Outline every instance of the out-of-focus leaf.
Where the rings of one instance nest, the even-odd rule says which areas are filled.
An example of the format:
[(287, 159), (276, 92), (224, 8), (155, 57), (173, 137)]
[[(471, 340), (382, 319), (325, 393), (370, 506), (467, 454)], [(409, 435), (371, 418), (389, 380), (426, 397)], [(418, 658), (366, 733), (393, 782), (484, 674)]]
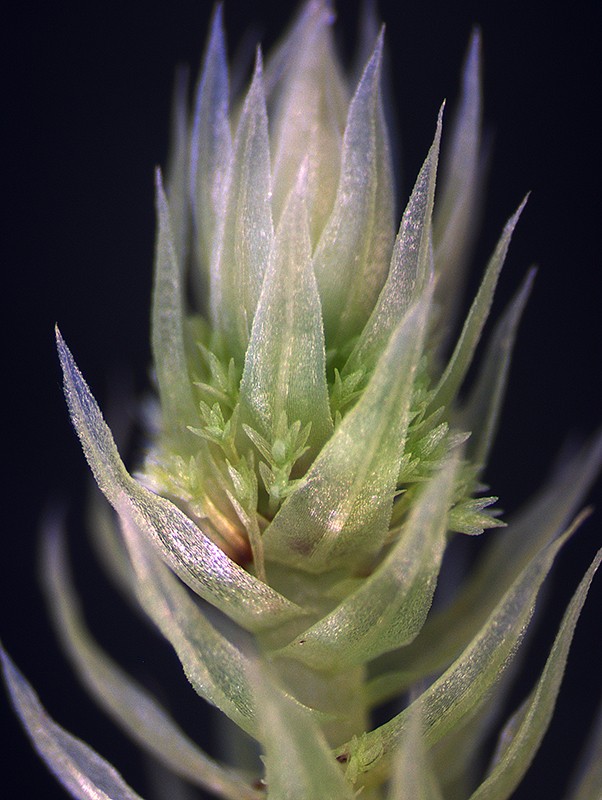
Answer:
[(392, 171), (387, 133), (383, 115), (380, 87), (383, 41), (382, 33), (350, 104), (343, 141), (340, 180), (332, 213), (322, 233), (314, 254), (314, 267), (322, 301), (325, 330), (330, 341), (340, 346), (361, 329), (367, 320), (385, 280), (394, 235)]
[(231, 159), (232, 145), (229, 117), (229, 82), (222, 7), (221, 2), (215, 8), (201, 74), (196, 93), (192, 129), (190, 155), (190, 191), (195, 224), (195, 255), (203, 271), (209, 271), (209, 263), (215, 242), (216, 233), (223, 210), (227, 169)]
[(399, 540), (379, 568), (337, 607), (281, 651), (282, 655), (298, 659), (318, 669), (339, 671), (350, 666), (362, 664), (388, 650), (406, 644), (416, 636), (423, 624), (431, 604), (445, 546), (447, 529), (447, 513), (451, 503), (456, 465), (455, 461), (447, 464), (427, 485), (415, 501), (407, 522), (402, 529)]
[(575, 627), (594, 575), (602, 560), (602, 548), (583, 578), (570, 603), (541, 676), (534, 689), (506, 724), (500, 736), (497, 749), (485, 780), (471, 796), (470, 800), (508, 800), (522, 779), (533, 759), (550, 722), (560, 687)]
[(418, 176), (402, 218), (392, 254), (388, 276), (374, 309), (360, 336), (343, 370), (343, 374), (348, 375), (363, 366), (372, 368), (385, 347), (389, 337), (407, 310), (424, 289), (430, 279), (430, 235), (437, 166), (442, 126), (442, 108), (438, 118), (435, 138)]
[(110, 432), (94, 399), (60, 334), (57, 329), (57, 345), (63, 371), (65, 393), (72, 420), (93, 473), (100, 488), (121, 516), (131, 518), (160, 551), (162, 557), (196, 593), (219, 608), (248, 630), (256, 630), (303, 616), (303, 612), (296, 606), (233, 562), (209, 537), (171, 502), (154, 494), (131, 478), (121, 461)]
[(321, 572), (341, 566), (351, 569), (367, 564), (381, 548), (387, 533), (408, 424), (415, 372), (419, 363), (430, 298), (426, 297), (408, 312), (392, 336), (360, 400), (344, 418), (308, 472), (300, 486), (287, 499), (264, 534), (266, 558), (296, 566), (306, 571)]
[(189, 435), (185, 427), (195, 423), (198, 417), (193, 397), (188, 370), (184, 339), (184, 316), (182, 280), (182, 273), (174, 240), (168, 203), (164, 193), (160, 172), (156, 171), (156, 197), (158, 225), (156, 248), (152, 314), (152, 350), (162, 409), (162, 416), (166, 430), (178, 439)]
[(416, 703), (410, 716), (399, 747), (393, 758), (392, 778), (387, 800), (443, 800), (443, 796), (428, 756), (423, 734), (423, 724), (420, 706)]
[(570, 783), (570, 788), (565, 800), (589, 800), (593, 798), (602, 797), (602, 702), (598, 710), (596, 719), (585, 748)]
[[(131, 678), (104, 653), (94, 641), (85, 627), (69, 573), (62, 533), (53, 527), (45, 530), (42, 573), (56, 629), (69, 658), (87, 689), (95, 698), (99, 704), (130, 737), (174, 772), (197, 785), (215, 792), (230, 800), (257, 800), (261, 796), (252, 789), (243, 776), (221, 765), (208, 756), (189, 739), (151, 695)], [(200, 626), (195, 629), (200, 636)]]
[(441, 178), (433, 224), (433, 234), (435, 249), (435, 265), (437, 273), (436, 299), (441, 303), (441, 327), (447, 331), (455, 321), (475, 233), (481, 216), (481, 192), (483, 176), (483, 149), (481, 143), (481, 122), (482, 110), (481, 87), (481, 39), (479, 30), (475, 29), (472, 34), (464, 65), (459, 105), (454, 116), (449, 139), (443, 149), (441, 164)]
[(247, 412), (252, 426), (272, 444), (279, 438), (284, 438), (285, 431), (278, 431), (278, 425), (284, 420), (293, 423), (299, 421), (303, 427), (311, 422), (308, 445), (314, 457), (332, 433), (333, 426), (330, 414), (325, 365), (325, 354), (320, 301), (316, 280), (311, 265), (311, 249), (304, 193), (307, 179), (302, 173), (291, 194), (277, 229), (251, 334), (240, 390), (243, 413)]
[(233, 356), (242, 362), (247, 345), (273, 239), (271, 201), (271, 174), (269, 138), (261, 54), (258, 50), (254, 75), (240, 115), (225, 190), (225, 199), (211, 269), (210, 303), (212, 326), (222, 332)]
[(335, 759), (320, 729), (312, 718), (283, 694), (273, 676), (255, 669), (251, 674), (264, 754), (269, 800), (353, 800), (355, 793), (345, 779), (342, 769)]
[(129, 787), (118, 772), (90, 747), (57, 724), (46, 712), (33, 689), (11, 660), (1, 645), (0, 654), (5, 679), (14, 708), (38, 753), (61, 784), (78, 800), (141, 800), (140, 796)]

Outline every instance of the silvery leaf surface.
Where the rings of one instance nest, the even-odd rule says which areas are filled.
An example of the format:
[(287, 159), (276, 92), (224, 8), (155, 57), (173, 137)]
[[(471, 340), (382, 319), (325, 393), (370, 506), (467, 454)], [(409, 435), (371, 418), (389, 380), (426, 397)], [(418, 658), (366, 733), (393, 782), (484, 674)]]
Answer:
[(457, 464), (453, 461), (446, 464), (437, 475), (430, 480), (416, 500), (396, 544), (376, 571), (333, 610), (281, 651), (281, 655), (296, 658), (318, 669), (338, 671), (350, 666), (362, 664), (388, 650), (405, 645), (415, 637), (424, 623), (430, 607), (446, 543), (447, 515), (450, 506)]
[(426, 295), (404, 318), (392, 336), (361, 398), (343, 419), (296, 490), (287, 499), (264, 534), (266, 559), (297, 566), (311, 572), (320, 572), (341, 566), (351, 569), (370, 560), (381, 548), (387, 533), (408, 424), (414, 377), (420, 358), (430, 298)]
[(575, 593), (564, 616), (549, 656), (538, 682), (532, 692), (506, 724), (501, 734), (486, 778), (471, 796), (469, 800), (508, 800), (519, 784), (530, 765), (537, 751), (550, 722), (562, 680), (575, 627), (594, 575), (602, 560), (602, 550), (600, 550), (585, 575)]
[(61, 336), (57, 330), (57, 344), (63, 370), (65, 394), (74, 426), (78, 434), (87, 459), (98, 485), (120, 516), (132, 519), (159, 551), (162, 557), (195, 592), (249, 630), (256, 630), (303, 616), (301, 610), (292, 603), (237, 565), (196, 525), (171, 502), (153, 493), (139, 484), (127, 473), (102, 414)]
[(142, 800), (140, 796), (129, 787), (118, 772), (93, 749), (58, 725), (47, 713), (31, 686), (0, 645), (0, 653), (5, 679), (14, 708), (38, 753), (55, 776), (73, 797), (79, 800)]
[(307, 177), (304, 169), (291, 193), (277, 229), (253, 325), (240, 388), (240, 396), (243, 413), (247, 413), (253, 427), (271, 443), (284, 433), (277, 428), (281, 419), (286, 419), (289, 424), (300, 421), (302, 426), (311, 423), (308, 445), (314, 457), (333, 432), (326, 379), (325, 351), (320, 300), (311, 262), (311, 249), (305, 195)]
[(155, 699), (108, 657), (92, 638), (84, 623), (69, 573), (62, 531), (48, 528), (45, 532), (43, 556), (43, 573), (46, 592), (56, 629), (68, 656), (83, 683), (99, 704), (125, 732), (147, 751), (176, 773), (197, 785), (215, 792), (229, 800), (257, 800), (261, 796), (252, 789), (243, 776), (213, 760), (191, 741)]
[(273, 229), (270, 197), (272, 188), (268, 126), (261, 54), (258, 50), (254, 75), (240, 115), (225, 187), (225, 198), (212, 259), (210, 290), (210, 308), (213, 327), (223, 333), (232, 356), (242, 361), (247, 345), (273, 238)]
[[(480, 708), (494, 689), (502, 673), (508, 666), (521, 642), (532, 615), (539, 590), (561, 547), (575, 530), (577, 521), (563, 535), (542, 549), (521, 572), (470, 643), (452, 665), (422, 693), (416, 702), (422, 706), (425, 724), (425, 741), (429, 746), (437, 742), (457, 725), (460, 720)], [(377, 775), (386, 774), (392, 754), (399, 745), (412, 710), (411, 705), (386, 723), (365, 735), (361, 746), (366, 749), (379, 745), (382, 751), (382, 758), (370, 765), (375, 774), (368, 778), (371, 782)], [(350, 741), (336, 752), (352, 759), (356, 745)]]
[(514, 580), (541, 548), (554, 541), (564, 529), (581, 504), (599, 471), (602, 460), (602, 435), (599, 435), (559, 468), (554, 476), (523, 510), (515, 516), (485, 551), (472, 575), (468, 579), (450, 605), (431, 614), (417, 639), (406, 648), (383, 656), (375, 665), (375, 676), (368, 687), (373, 701), (379, 703), (403, 690), (417, 680), (444, 670), (471, 641)]
[(404, 314), (424, 289), (430, 279), (430, 236), (438, 157), (442, 126), (442, 109), (439, 114), (435, 138), (419, 174), (403, 215), (392, 253), (387, 280), (381, 291), (374, 309), (359, 338), (343, 370), (343, 374), (348, 374), (363, 366), (372, 368), (386, 345), (388, 339)]
[(332, 212), (319, 240), (314, 255), (314, 267), (322, 300), (325, 330), (328, 338), (339, 346), (362, 329), (370, 314), (386, 277), (394, 233), (393, 209), (394, 205), (389, 146), (383, 114), (380, 87), (383, 41), (381, 34), (350, 104), (343, 142), (340, 179)]

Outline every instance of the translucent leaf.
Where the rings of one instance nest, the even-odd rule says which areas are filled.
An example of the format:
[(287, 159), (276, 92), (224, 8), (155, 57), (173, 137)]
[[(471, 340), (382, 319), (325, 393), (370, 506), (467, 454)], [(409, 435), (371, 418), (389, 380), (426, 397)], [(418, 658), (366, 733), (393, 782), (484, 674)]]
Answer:
[(313, 464), (299, 488), (289, 496), (264, 534), (266, 558), (297, 565), (302, 569), (319, 572), (343, 565), (349, 569), (367, 563), (381, 548), (387, 533), (408, 424), (415, 372), (421, 355), (424, 330), (428, 313), (428, 298), (423, 298), (404, 318), (391, 338), (360, 400), (344, 418)]
[(429, 483), (416, 500), (406, 524), (402, 529), (399, 540), (379, 568), (337, 607), (281, 651), (282, 655), (300, 659), (314, 668), (339, 671), (350, 666), (362, 664), (388, 650), (406, 644), (416, 636), (423, 624), (431, 604), (446, 542), (447, 519), (454, 483), (456, 463), (451, 461)]
[(311, 241), (316, 242), (332, 209), (338, 186), (343, 134), (348, 105), (348, 94), (332, 38), (333, 13), (328, 3), (314, 3), (309, 5), (306, 23), (298, 30), (295, 41), (291, 42), (289, 56), (270, 106), (271, 141), (273, 145), (273, 180), (274, 192), (272, 203), (275, 221), (279, 220), (283, 208), (301, 166), (306, 160), (308, 173), (307, 208), (309, 216)]
[[(503, 672), (512, 660), (531, 618), (540, 587), (548, 573), (559, 550), (573, 532), (579, 520), (558, 539), (544, 547), (519, 575), (497, 605), (481, 629), (458, 658), (419, 698), (424, 713), (426, 742), (430, 747), (448, 733), (464, 718), (478, 709), (486, 702)], [(369, 747), (373, 740), (379, 742), (382, 749), (382, 758), (371, 766), (377, 776), (387, 769), (392, 754), (399, 745), (407, 725), (412, 705), (389, 721), (366, 735), (365, 747)], [(338, 756), (352, 757), (354, 745), (350, 742), (336, 752)]]
[(440, 380), (429, 408), (433, 411), (442, 406), (446, 406), (455, 396), (462, 383), (470, 365), (490, 310), (498, 278), (507, 253), (511, 237), (527, 199), (525, 198), (513, 216), (508, 220), (488, 265), (479, 289), (470, 309), (454, 351)]
[(160, 551), (162, 557), (196, 593), (219, 608), (250, 631), (283, 622), (302, 615), (300, 609), (237, 565), (170, 501), (154, 494), (139, 484), (129, 476), (120, 458), (108, 427), (98, 407), (60, 334), (57, 329), (57, 344), (64, 377), (64, 389), (72, 421), (82, 444), (85, 454), (99, 487), (120, 515), (134, 520), (136, 524)]
[(271, 180), (270, 151), (261, 54), (258, 50), (254, 75), (239, 118), (225, 192), (225, 203), (211, 271), (211, 317), (214, 328), (223, 332), (232, 355), (241, 362), (247, 345), (273, 238), (271, 203)]
[(81, 680), (99, 704), (132, 739), (176, 773), (197, 785), (216, 792), (231, 800), (256, 800), (261, 796), (249, 786), (241, 775), (219, 764), (204, 753), (189, 739), (151, 695), (117, 666), (96, 644), (85, 627), (69, 573), (62, 533), (54, 528), (45, 530), (42, 572), (49, 604), (60, 639)]
[(341, 800), (353, 800), (355, 793), (345, 779), (342, 771), (316, 722), (281, 692), (273, 679), (260, 673), (253, 676), (254, 689), (264, 751), (263, 759), (266, 767), (266, 779), (270, 800)]
[(251, 334), (240, 390), (243, 413), (247, 410), (252, 425), (271, 443), (285, 435), (278, 428), (279, 422), (285, 419), (291, 422), (312, 423), (308, 443), (314, 457), (333, 430), (326, 381), (324, 339), (320, 300), (312, 268), (307, 213), (304, 200), (304, 180), (300, 180), (290, 197), (277, 230)]
[(410, 716), (399, 747), (393, 758), (392, 778), (387, 800), (443, 800), (443, 796), (428, 756), (423, 734), (423, 721), (420, 707), (416, 703)]
[(190, 230), (190, 209), (188, 189), (189, 159), (189, 136), (188, 113), (188, 71), (180, 68), (176, 74), (172, 115), (172, 124), (169, 160), (166, 172), (166, 189), (171, 215), (173, 238), (178, 262), (182, 271), (187, 261), (188, 257)]
[(161, 403), (163, 422), (168, 432), (181, 438), (187, 434), (186, 425), (195, 423), (197, 417), (188, 370), (184, 340), (184, 304), (181, 267), (178, 261), (167, 200), (164, 193), (160, 172), (156, 173), (156, 198), (158, 222), (152, 312), (152, 350)]
[(370, 314), (386, 277), (394, 234), (392, 171), (386, 127), (383, 115), (380, 85), (383, 39), (382, 33), (350, 104), (343, 142), (340, 180), (333, 210), (314, 253), (314, 268), (322, 299), (326, 337), (340, 345), (361, 330)]
[(72, 796), (80, 800), (141, 800), (140, 796), (131, 789), (113, 767), (86, 744), (66, 731), (49, 717), (31, 686), (17, 668), (0, 645), (0, 657), (2, 661), (4, 676), (14, 708), (38, 753), (55, 776)]
[(481, 88), (481, 39), (479, 29), (474, 29), (464, 64), (460, 100), (451, 127), (451, 135), (442, 155), (440, 190), (438, 194), (433, 223), (437, 280), (436, 298), (441, 301), (442, 327), (449, 330), (455, 319), (462, 296), (462, 289), (474, 237), (481, 214), (481, 188), (483, 180), (483, 149), (481, 143), (481, 123), (482, 111)]
[(570, 788), (565, 800), (588, 800), (602, 796), (602, 704), (601, 702), (594, 724), (593, 729), (589, 735), (585, 750), (582, 755), (570, 783)]
[(215, 242), (218, 225), (223, 212), (225, 193), (226, 174), (231, 158), (232, 145), (229, 118), (229, 85), (226, 46), (223, 25), (222, 5), (218, 4), (215, 8), (201, 74), (196, 92), (192, 128), (190, 156), (190, 187), (196, 232), (196, 255), (202, 269), (208, 270)]
[(418, 176), (402, 218), (392, 254), (387, 280), (380, 294), (376, 305), (343, 371), (346, 376), (366, 364), (371, 369), (386, 345), (387, 340), (409, 307), (420, 295), (428, 283), (430, 275), (430, 235), (438, 156), (442, 125), (442, 108), (439, 114), (435, 138)]
[(601, 548), (580, 584), (564, 616), (557, 636), (541, 676), (534, 690), (510, 719), (502, 731), (487, 777), (471, 796), (470, 800), (508, 800), (522, 779), (537, 751), (551, 719), (562, 679), (575, 627), (594, 575), (602, 560)]
[(482, 362), (481, 369), (467, 401), (457, 418), (457, 424), (463, 430), (471, 430), (471, 436), (466, 449), (467, 456), (475, 464), (485, 466), (495, 434), (507, 383), (511, 357), (518, 327), (522, 314), (529, 296), (536, 270), (530, 270), (519, 290), (497, 323)]
[(383, 656), (375, 666), (375, 676), (369, 685), (372, 701), (376, 704), (398, 694), (417, 680), (441, 671), (455, 659), (478, 632), (519, 573), (538, 552), (561, 533), (582, 502), (598, 472), (602, 461), (602, 434), (563, 464), (549, 482), (523, 511), (510, 520), (507, 528), (492, 540), (472, 575), (467, 578), (454, 601), (447, 607), (430, 615), (418, 638), (406, 648)]

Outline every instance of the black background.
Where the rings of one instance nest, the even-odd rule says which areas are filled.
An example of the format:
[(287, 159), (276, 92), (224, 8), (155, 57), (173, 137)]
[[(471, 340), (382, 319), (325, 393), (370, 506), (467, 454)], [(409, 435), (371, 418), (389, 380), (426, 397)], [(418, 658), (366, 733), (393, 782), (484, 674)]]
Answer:
[[(144, 390), (149, 359), (148, 319), (154, 227), (153, 167), (165, 163), (172, 84), (176, 64), (198, 66), (212, 3), (182, 2), (71, 3), (23, 4), (7, 26), (4, 108), (9, 138), (2, 161), (5, 204), (4, 311), (4, 510), (0, 623), (2, 640), (56, 719), (111, 759), (143, 797), (153, 797), (144, 785), (144, 762), (87, 698), (65, 664), (48, 625), (35, 571), (37, 531), (42, 510), (53, 501), (68, 503), (77, 580), (86, 595), (90, 623), (101, 642), (164, 696), (164, 678), (178, 674), (175, 657), (153, 648), (154, 637), (117, 603), (86, 548), (81, 517), (87, 470), (63, 404), (52, 330), (57, 320), (95, 394), (106, 403), (110, 382), (130, 380), (136, 392)], [(600, 3), (549, 4), (528, 2), (452, 3), (427, 0), (421, 3), (380, 2), (393, 64), (393, 84), (402, 135), (403, 172), (402, 203), (431, 141), (437, 110), (443, 97), (454, 99), (462, 57), (473, 21), (483, 26), (485, 67), (485, 121), (495, 143), (477, 264), (481, 267), (504, 222), (528, 189), (533, 192), (515, 237), (499, 291), (498, 310), (533, 262), (541, 266), (513, 362), (512, 382), (489, 477), (506, 510), (512, 510), (535, 489), (567, 434), (587, 434), (600, 423), (600, 166)], [(599, 698), (601, 578), (597, 579), (580, 622), (552, 729), (517, 798), (558, 798)], [(523, 691), (535, 677), (563, 609), (601, 540), (600, 512), (568, 546), (554, 575), (550, 606), (539, 627)], [(66, 796), (37, 760), (2, 698), (4, 796), (58, 798)], [(269, 44), (278, 36), (296, 4), (227, 0), (226, 23), (232, 48), (250, 25), (262, 22), (262, 39)], [(203, 706), (185, 693), (176, 711), (193, 735), (206, 742)], [(352, 42), (358, 2), (339, 3), (339, 26), (348, 46)]]

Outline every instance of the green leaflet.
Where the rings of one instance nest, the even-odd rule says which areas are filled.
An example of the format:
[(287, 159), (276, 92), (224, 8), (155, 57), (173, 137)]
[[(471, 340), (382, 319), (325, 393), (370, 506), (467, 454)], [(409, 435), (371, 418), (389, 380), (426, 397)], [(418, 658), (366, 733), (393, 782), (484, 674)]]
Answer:
[(443, 796), (429, 758), (423, 735), (423, 721), (419, 703), (414, 705), (398, 750), (395, 754), (392, 772), (392, 778), (387, 800), (443, 800)]
[(152, 349), (162, 409), (162, 416), (166, 430), (178, 440), (187, 435), (186, 425), (196, 423), (198, 416), (193, 398), (184, 344), (182, 271), (176, 250), (167, 200), (163, 190), (161, 175), (157, 170), (156, 183), (156, 197), (158, 224), (155, 261), (155, 273), (152, 312)]
[(521, 317), (530, 293), (536, 271), (530, 269), (519, 290), (497, 323), (485, 354), (479, 374), (466, 403), (457, 416), (457, 425), (462, 430), (468, 430), (472, 432), (466, 448), (467, 457), (476, 465), (484, 467), (486, 463), (496, 430), (507, 381), (513, 347)]
[(188, 72), (180, 68), (176, 75), (172, 115), (171, 134), (172, 146), (166, 171), (166, 194), (169, 201), (172, 231), (178, 263), (183, 273), (189, 254), (190, 236), (189, 194), (188, 188), (189, 156), (188, 91)]
[(492, 304), (497, 281), (505, 259), (513, 232), (527, 200), (526, 197), (515, 213), (507, 222), (485, 272), (483, 279), (467, 316), (453, 353), (439, 382), (429, 406), (429, 411), (433, 412), (442, 406), (447, 406), (455, 397), (469, 368)]
[(368, 563), (381, 548), (387, 533), (408, 424), (414, 377), (420, 357), (429, 305), (427, 295), (408, 312), (395, 331), (360, 400), (344, 418), (315, 461), (299, 487), (287, 499), (264, 534), (265, 557), (315, 573), (342, 566), (350, 570)]
[[(575, 529), (578, 520), (561, 537), (543, 548), (521, 572), (495, 608), (481, 629), (458, 658), (417, 700), (422, 706), (425, 723), (425, 741), (429, 746), (437, 742), (465, 717), (480, 707), (486, 700), (516, 651), (532, 615), (539, 590), (559, 550)], [(369, 779), (384, 775), (394, 751), (399, 745), (413, 709), (411, 705), (388, 722), (366, 735), (364, 746), (369, 747), (373, 741), (379, 742), (383, 754), (381, 759), (370, 767), (376, 771)], [(337, 750), (336, 754), (353, 758), (353, 742)]]
[(459, 105), (453, 119), (449, 138), (443, 150), (441, 162), (441, 179), (433, 221), (433, 231), (435, 266), (437, 277), (436, 298), (439, 302), (441, 315), (440, 323), (443, 330), (450, 329), (456, 319), (473, 241), (481, 217), (484, 150), (481, 140), (482, 95), (481, 88), (481, 40), (479, 28), (473, 30), (464, 65)]
[(224, 206), (212, 261), (210, 295), (211, 318), (214, 329), (223, 332), (231, 354), (238, 361), (242, 362), (247, 345), (273, 238), (271, 203), (271, 178), (270, 155), (261, 52), (258, 50), (254, 76), (240, 115), (225, 190)]
[(346, 376), (363, 367), (373, 368), (393, 331), (407, 310), (425, 288), (429, 280), (431, 263), (430, 242), (431, 224), (442, 123), (443, 107), (439, 113), (435, 138), (419, 174), (403, 215), (393, 250), (387, 279), (372, 313), (342, 372)]
[(52, 527), (45, 530), (43, 557), (43, 573), (46, 591), (56, 628), (65, 650), (83, 683), (99, 704), (130, 737), (177, 774), (199, 786), (217, 792), (229, 800), (258, 800), (262, 795), (250, 788), (242, 775), (219, 764), (204, 753), (182, 731), (153, 697), (126, 674), (98, 647), (85, 627), (69, 574), (62, 532)]
[(334, 207), (314, 252), (314, 267), (322, 301), (325, 332), (332, 345), (341, 346), (362, 328), (369, 316), (386, 277), (394, 231), (394, 202), (389, 146), (383, 114), (380, 88), (383, 42), (382, 32), (350, 104), (342, 147), (341, 174)]
[(594, 575), (602, 560), (601, 548), (579, 585), (563, 618), (560, 628), (541, 676), (535, 688), (507, 723), (500, 736), (496, 753), (486, 779), (471, 796), (469, 800), (507, 800), (521, 781), (537, 751), (551, 719), (562, 679), (575, 627)]
[(20, 672), (0, 644), (0, 653), (5, 679), (14, 708), (37, 751), (52, 772), (76, 800), (143, 800), (125, 782), (121, 776), (113, 767), (86, 744), (66, 731), (49, 717), (31, 686)]
[(571, 781), (570, 789), (565, 800), (588, 800), (602, 796), (602, 750), (602, 703), (600, 703), (597, 714), (584, 751)]
[(312, 718), (283, 694), (274, 678), (267, 671), (256, 669), (250, 675), (254, 688), (255, 700), (263, 747), (269, 800), (349, 800), (353, 800), (355, 793), (344, 777), (343, 771), (334, 758), (320, 729)]
[(602, 458), (602, 434), (565, 463), (549, 483), (489, 546), (472, 576), (449, 606), (431, 615), (416, 641), (402, 650), (383, 656), (375, 666), (374, 677), (368, 687), (373, 704), (378, 704), (406, 689), (417, 680), (441, 671), (455, 659), (477, 633), (518, 574), (543, 547), (557, 537), (581, 503), (598, 472)]
[(57, 329), (57, 345), (63, 371), (65, 394), (72, 420), (93, 473), (100, 488), (122, 518), (130, 518), (159, 549), (162, 557), (196, 593), (223, 611), (247, 630), (257, 630), (304, 615), (300, 609), (237, 565), (170, 501), (154, 494), (136, 482), (126, 471), (117, 451), (110, 431), (97, 405), (60, 334)]
[(403, 527), (399, 540), (378, 569), (330, 613), (280, 651), (281, 655), (299, 659), (317, 669), (340, 671), (350, 666), (362, 664), (386, 651), (406, 644), (417, 635), (424, 622), (432, 601), (446, 541), (448, 510), (450, 506), (457, 464), (455, 460), (447, 463), (427, 485), (415, 501), (407, 523)]
[(184, 182), (190, 192), (195, 232), (195, 257), (202, 271), (207, 275), (224, 202), (226, 175), (232, 153), (232, 144), (229, 117), (229, 84), (222, 7), (220, 3), (215, 8), (201, 74), (196, 92), (191, 137), (189, 186)]
[(271, 98), (268, 87), (272, 70), (272, 57), (266, 63), (266, 93), (270, 110), (274, 194), (271, 200), (275, 221), (279, 220), (291, 188), (295, 183), (299, 170), (306, 159), (311, 173), (308, 183), (312, 190), (306, 198), (312, 244), (317, 242), (334, 204), (339, 178), (342, 141), (349, 100), (347, 87), (336, 55), (332, 33), (333, 14), (327, 3), (315, 3), (307, 9), (305, 22), (290, 39), (286, 60), (275, 96)]
[(248, 418), (252, 426), (271, 444), (284, 438), (286, 431), (278, 429), (283, 421), (311, 424), (308, 443), (312, 460), (333, 432), (326, 379), (324, 341), (320, 300), (316, 281), (311, 264), (311, 249), (305, 200), (305, 166), (288, 200), (276, 232), (260, 298), (255, 315), (240, 388), (240, 397), (243, 416)]

